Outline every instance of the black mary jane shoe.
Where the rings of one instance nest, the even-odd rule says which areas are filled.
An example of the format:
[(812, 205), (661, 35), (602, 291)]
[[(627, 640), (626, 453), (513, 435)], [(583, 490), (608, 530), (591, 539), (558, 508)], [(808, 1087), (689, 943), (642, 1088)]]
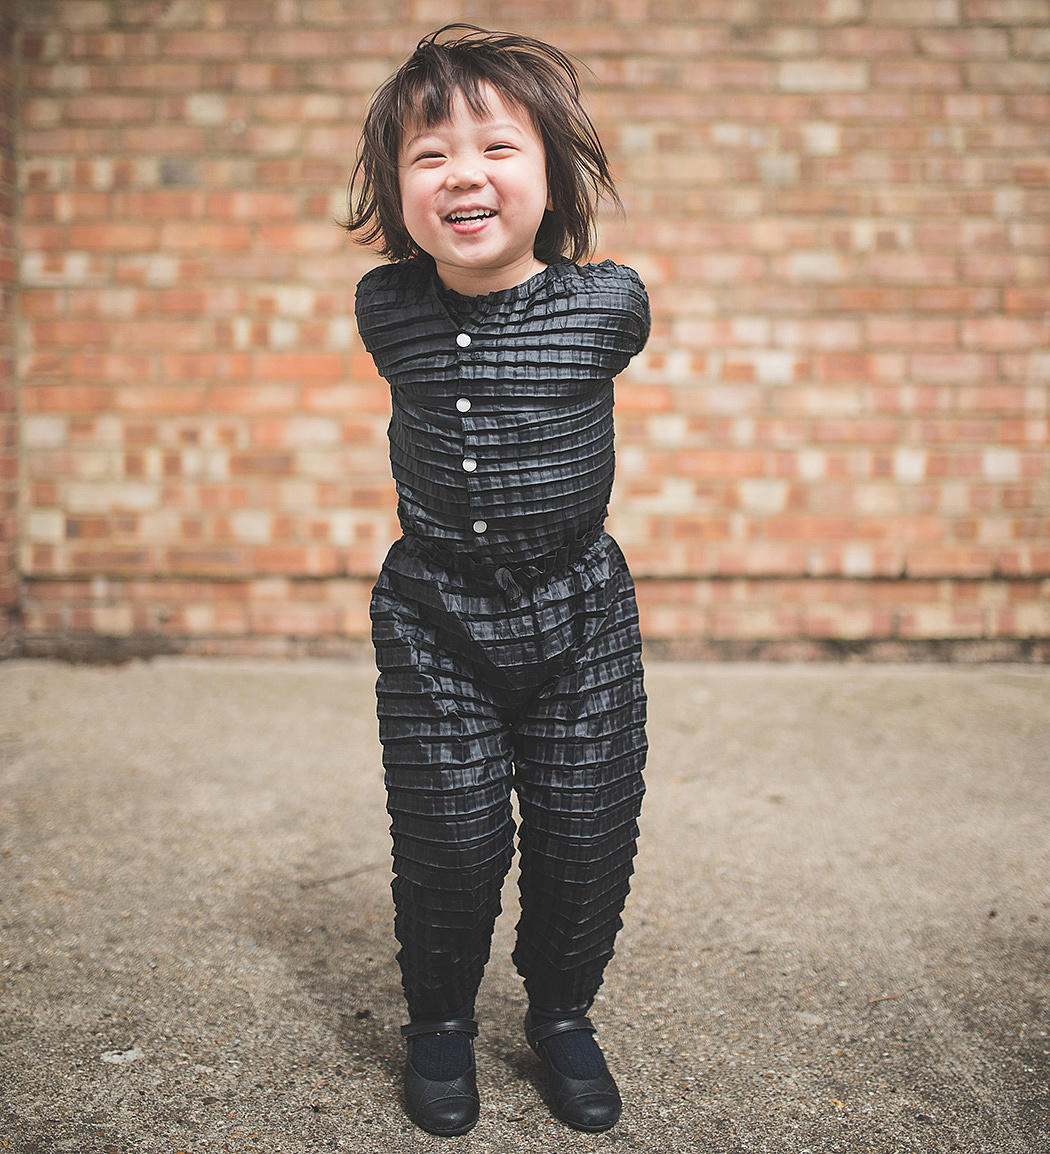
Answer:
[(547, 1069), (548, 1105), (555, 1116), (571, 1127), (585, 1132), (600, 1132), (610, 1129), (619, 1120), (622, 1109), (622, 1101), (615, 1082), (603, 1060), (603, 1070), (598, 1076), (590, 1078), (572, 1078), (560, 1072), (548, 1059), (543, 1046), (545, 1041), (556, 1035), (577, 1030), (595, 1033), (595, 1028), (587, 1017), (573, 1017), (534, 1025), (530, 1011), (525, 1017), (525, 1030), (528, 1043)]
[[(407, 1113), (415, 1124), (427, 1132), (441, 1136), (451, 1136), (463, 1134), (470, 1130), (478, 1120), (480, 1105), (473, 1052), (473, 1039), (478, 1033), (477, 1023), (471, 1018), (435, 1021), (425, 1020), (401, 1027), (401, 1034), (409, 1041), (409, 1054), (406, 1062), (404, 1088)], [(461, 1075), (451, 1080), (436, 1080), (423, 1077), (414, 1067), (411, 1060), (411, 1039), (421, 1036), (460, 1032), (470, 1037), (471, 1056), (469, 1068)]]

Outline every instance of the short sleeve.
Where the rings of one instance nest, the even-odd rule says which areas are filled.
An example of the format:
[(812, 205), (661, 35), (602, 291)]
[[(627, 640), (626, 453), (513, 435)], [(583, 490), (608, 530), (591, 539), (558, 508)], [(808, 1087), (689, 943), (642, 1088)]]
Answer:
[(628, 294), (632, 304), (632, 319), (635, 335), (635, 354), (641, 351), (647, 342), (651, 329), (651, 315), (648, 294), (638, 273), (627, 266), (619, 266), (624, 274)]

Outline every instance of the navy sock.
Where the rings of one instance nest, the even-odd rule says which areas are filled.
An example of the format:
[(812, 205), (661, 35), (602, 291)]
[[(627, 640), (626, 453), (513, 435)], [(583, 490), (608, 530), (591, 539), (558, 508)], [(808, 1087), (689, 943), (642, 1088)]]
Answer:
[[(469, 1071), (472, 1061), (471, 1039), (467, 1034), (447, 1033), (448, 1034), (421, 1035), (410, 1039), (410, 1058), (412, 1065), (421, 1076), (428, 1079), (446, 1081), (457, 1078)], [(438, 1020), (445, 1020), (449, 1018), (473, 1018), (473, 1008), (467, 1007), (460, 1012), (451, 1013)], [(421, 1018), (412, 1018), (413, 1022), (426, 1021)]]
[[(580, 1079), (597, 1078), (605, 1068), (605, 1062), (601, 1051), (592, 1033), (585, 1030), (575, 1030), (555, 1035), (540, 1044), (540, 1048), (555, 1069), (565, 1076)], [(531, 1007), (531, 1015), (534, 1025), (546, 1024), (566, 1018), (580, 1016), (586, 1013), (586, 1008), (579, 1010), (550, 1012)]]

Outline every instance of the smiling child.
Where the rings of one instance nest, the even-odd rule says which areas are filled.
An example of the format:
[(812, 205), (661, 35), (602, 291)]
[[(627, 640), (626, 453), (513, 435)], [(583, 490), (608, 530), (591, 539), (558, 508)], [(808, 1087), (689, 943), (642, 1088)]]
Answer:
[[(621, 551), (603, 528), (613, 477), (613, 379), (645, 344), (649, 329), (648, 299), (636, 272), (608, 261), (588, 265), (598, 196), (615, 194), (604, 151), (580, 102), (577, 72), (560, 50), (528, 37), (453, 24), (429, 36), (373, 98), (352, 183), (349, 229), (392, 261), (363, 276), (356, 295), (360, 337), (391, 388), (390, 450), (402, 533), (385, 560), (371, 600), (379, 718), (393, 843), (395, 928), (408, 1011), (405, 1098), (410, 1117), (425, 1130), (442, 1135), (464, 1134), (478, 1119), (473, 1010), (518, 833), (521, 909), (513, 958), (527, 992), (526, 1038), (547, 1069), (548, 1103), (555, 1116), (581, 1131), (605, 1131), (621, 1116), (621, 1098), (586, 1016), (611, 958), (633, 867), (646, 752), (645, 703), (634, 587)], [(511, 791), (517, 792), (521, 829), (512, 820)]]

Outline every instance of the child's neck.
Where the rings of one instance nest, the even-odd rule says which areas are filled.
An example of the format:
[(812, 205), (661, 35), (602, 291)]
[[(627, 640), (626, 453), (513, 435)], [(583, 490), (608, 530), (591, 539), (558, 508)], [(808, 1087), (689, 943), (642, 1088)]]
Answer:
[(446, 288), (465, 296), (482, 296), (516, 287), (545, 269), (547, 265), (533, 257), (513, 265), (498, 269), (484, 268), (475, 269), (458, 266), (451, 267), (435, 262), (439, 279)]

